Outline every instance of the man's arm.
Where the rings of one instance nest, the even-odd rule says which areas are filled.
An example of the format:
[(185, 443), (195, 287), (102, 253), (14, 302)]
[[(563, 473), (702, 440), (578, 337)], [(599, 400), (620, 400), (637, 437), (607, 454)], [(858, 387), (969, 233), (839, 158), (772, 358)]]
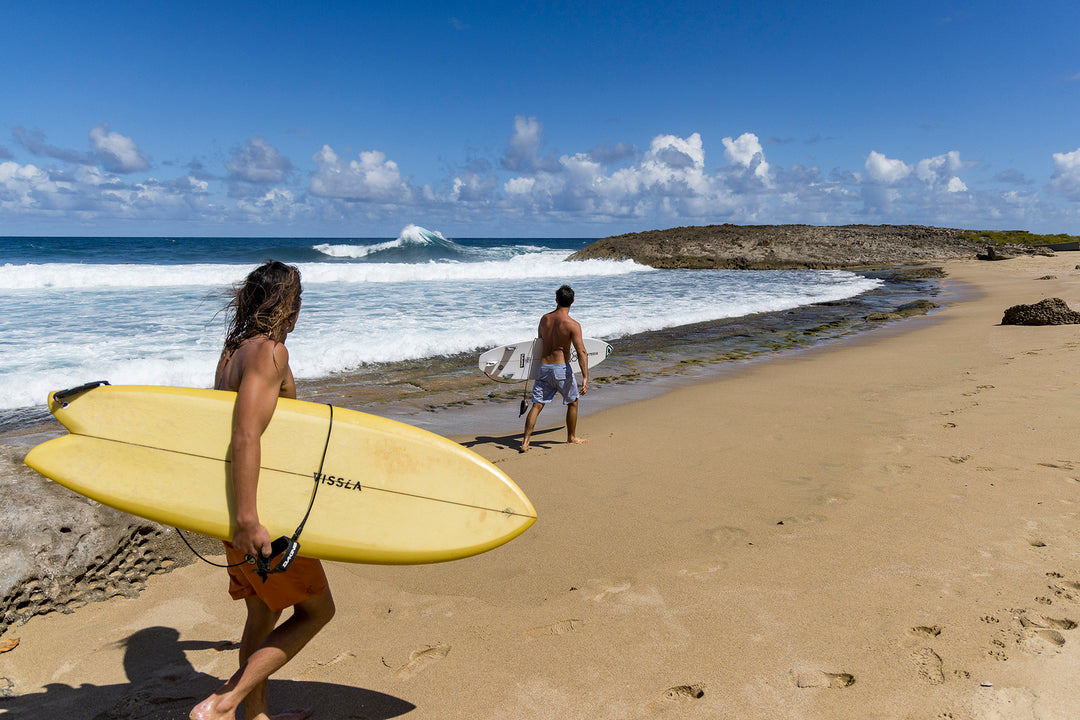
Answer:
[(268, 530), (258, 521), (257, 490), (261, 460), (261, 436), (272, 418), (280, 391), (288, 369), (288, 353), (284, 345), (266, 341), (255, 348), (245, 363), (239, 385), (232, 430), (232, 481), (235, 499), (236, 523), (232, 544), (241, 552), (248, 555), (269, 554), (271, 543)]
[(588, 356), (583, 340), (580, 324), (575, 321), (573, 325), (571, 336), (571, 341), (577, 354), (578, 362), (582, 375), (582, 385), (579, 394), (583, 395), (587, 393), (589, 379)]

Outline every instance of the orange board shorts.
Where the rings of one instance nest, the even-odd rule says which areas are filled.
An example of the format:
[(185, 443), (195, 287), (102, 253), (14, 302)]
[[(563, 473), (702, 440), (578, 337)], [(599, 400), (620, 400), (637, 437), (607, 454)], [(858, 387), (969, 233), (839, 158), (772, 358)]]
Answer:
[(286, 572), (269, 574), (265, 582), (258, 575), (254, 564), (247, 563), (245, 557), (228, 542), (224, 542), (226, 553), (230, 583), (229, 592), (232, 598), (237, 600), (252, 596), (259, 597), (273, 612), (278, 612), (312, 597), (316, 597), (327, 590), (328, 583), (320, 560), (297, 556)]

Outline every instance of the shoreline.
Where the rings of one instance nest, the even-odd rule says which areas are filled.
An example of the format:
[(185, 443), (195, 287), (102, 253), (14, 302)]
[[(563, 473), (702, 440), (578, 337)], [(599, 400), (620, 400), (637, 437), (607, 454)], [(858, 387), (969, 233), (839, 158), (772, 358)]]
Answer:
[[(669, 388), (711, 377), (723, 377), (745, 363), (759, 362), (862, 335), (877, 333), (903, 321), (897, 319), (866, 321), (865, 316), (892, 312), (905, 304), (936, 299), (949, 279), (942, 277), (938, 266), (899, 265), (890, 269), (862, 270), (860, 274), (884, 280), (882, 287), (845, 300), (811, 304), (796, 308), (678, 326), (610, 340), (616, 352), (592, 373), (591, 394), (581, 406), (582, 416), (599, 409), (656, 396)], [(518, 422), (515, 417), (525, 384), (499, 384), (481, 376), (475, 365), (475, 353), (366, 366), (325, 378), (297, 380), (300, 399), (373, 413), (450, 437), (494, 431)], [(0, 432), (0, 445), (30, 446), (64, 432), (43, 407), (19, 410), (38, 419)]]
[[(512, 476), (539, 509), (535, 527), (502, 548), (462, 561), (426, 567), (327, 565), (340, 616), (270, 683), (274, 708), (311, 704), (319, 716), (447, 718), (743, 718), (747, 720), (922, 717), (1019, 719), (1071, 717), (1080, 700), (1073, 678), (1080, 667), (1080, 458), (1075, 458), (1077, 327), (1000, 326), (1004, 308), (1053, 296), (1080, 305), (1078, 258), (1062, 255), (999, 262), (948, 261), (950, 302), (938, 313), (797, 354), (739, 365), (738, 372), (673, 388), (662, 395), (591, 412), (579, 426), (589, 445), (567, 446), (558, 426), (539, 428), (527, 455), (503, 438), (462, 435), (463, 442)], [(21, 637), (20, 647), (0, 655), (0, 675), (9, 679), (17, 696), (0, 702), (0, 711), (112, 713), (114, 718), (184, 717), (186, 700), (232, 672), (242, 610), (226, 596), (220, 570), (193, 564), (152, 578), (141, 596), (87, 605), (72, 615), (42, 615), (4, 635)]]

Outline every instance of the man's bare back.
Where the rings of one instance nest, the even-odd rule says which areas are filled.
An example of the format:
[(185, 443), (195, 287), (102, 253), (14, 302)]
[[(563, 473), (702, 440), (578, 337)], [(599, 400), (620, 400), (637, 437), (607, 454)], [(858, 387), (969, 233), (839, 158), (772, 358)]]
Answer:
[(581, 342), (581, 328), (579, 323), (570, 317), (566, 309), (560, 308), (546, 314), (540, 320), (538, 331), (542, 341), (542, 352), (541, 363), (546, 364), (566, 364), (571, 356), (571, 350), (575, 343), (575, 339)]

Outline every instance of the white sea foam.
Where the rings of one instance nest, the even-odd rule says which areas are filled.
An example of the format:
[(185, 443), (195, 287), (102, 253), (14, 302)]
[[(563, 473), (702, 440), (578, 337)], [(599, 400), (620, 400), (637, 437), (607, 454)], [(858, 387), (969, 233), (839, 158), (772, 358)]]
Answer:
[(322, 243), (315, 245), (313, 249), (330, 257), (359, 259), (384, 250), (401, 247), (402, 243), (398, 240), (369, 245), (337, 244)]
[[(569, 281), (578, 293), (573, 312), (589, 335), (614, 341), (627, 334), (850, 297), (881, 285), (879, 281), (844, 272), (758, 272), (654, 270), (629, 261), (564, 262), (568, 250), (540, 249), (510, 242), (481, 248), (456, 244), (461, 258), (411, 262), (381, 262), (354, 258), (300, 263), (305, 289), (302, 317), (289, 341), (292, 365), (298, 377), (312, 379), (364, 365), (473, 352), (534, 335), (538, 316), (554, 307), (554, 288)], [(223, 333), (222, 299), (211, 294), (240, 280), (252, 266), (226, 263), (156, 264), (35, 262), (0, 266), (0, 316), (5, 318), (0, 340), (0, 411), (41, 405), (48, 391), (102, 379), (118, 384), (209, 385)], [(414, 227), (386, 244), (393, 253), (412, 243), (452, 243), (439, 235)], [(301, 249), (329, 256), (333, 251), (311, 243)]]
[[(593, 260), (565, 263), (566, 252), (548, 251), (497, 260), (475, 262), (433, 261), (418, 264), (404, 263), (298, 263), (305, 287), (315, 284), (344, 284), (532, 279), (610, 275), (650, 272), (651, 268), (629, 261)], [(180, 265), (155, 265), (54, 263), (42, 265), (0, 265), (0, 290), (56, 290), (124, 288), (205, 288), (226, 287), (242, 279), (251, 266), (208, 264)]]

